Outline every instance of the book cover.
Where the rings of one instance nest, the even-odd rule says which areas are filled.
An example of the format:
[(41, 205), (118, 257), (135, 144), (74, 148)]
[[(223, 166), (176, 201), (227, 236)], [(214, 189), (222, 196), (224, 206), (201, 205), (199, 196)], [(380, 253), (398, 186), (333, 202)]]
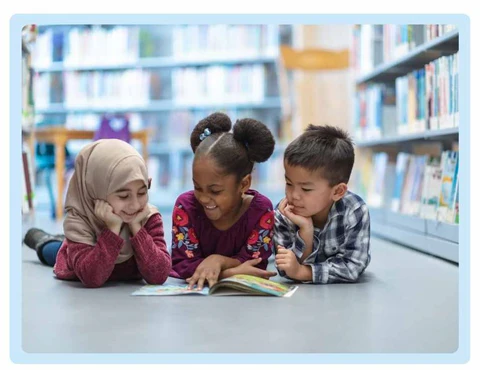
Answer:
[(249, 275), (235, 275), (231, 277), (223, 279), (216, 284), (212, 288), (205, 287), (201, 290), (189, 289), (187, 284), (146, 285), (131, 294), (135, 296), (161, 296), (184, 295), (225, 295), (257, 295), (266, 296), (291, 297), (298, 288), (296, 285), (288, 285)]
[(437, 217), (439, 221), (450, 222), (455, 222), (455, 195), (458, 170), (458, 152), (452, 151), (445, 151), (442, 155), (442, 173), (441, 188), (437, 212)]
[(422, 186), (422, 190), (420, 210), (420, 217), (430, 219), (436, 219), (436, 214), (441, 190), (442, 182), (442, 167), (437, 163), (433, 162), (425, 166), (424, 176), (424, 180)]

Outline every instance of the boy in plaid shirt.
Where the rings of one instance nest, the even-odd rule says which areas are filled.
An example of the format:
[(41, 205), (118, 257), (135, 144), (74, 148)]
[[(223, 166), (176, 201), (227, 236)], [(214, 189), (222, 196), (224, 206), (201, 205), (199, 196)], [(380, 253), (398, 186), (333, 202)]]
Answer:
[(364, 271), (370, 261), (370, 222), (368, 209), (364, 201), (357, 195), (349, 191), (347, 186), (354, 162), (354, 150), (352, 141), (346, 132), (336, 127), (309, 125), (305, 132), (287, 146), (285, 151), (284, 160), (286, 187), (286, 197), (276, 206), (274, 241), (276, 249), (275, 262), (280, 275), (294, 280), (322, 284), (342, 282), (355, 282)]

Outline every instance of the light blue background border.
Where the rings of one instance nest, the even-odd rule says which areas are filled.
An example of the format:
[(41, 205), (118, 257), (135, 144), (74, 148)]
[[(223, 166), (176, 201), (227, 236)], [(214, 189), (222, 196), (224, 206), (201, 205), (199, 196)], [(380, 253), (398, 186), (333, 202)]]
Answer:
[[(469, 215), (470, 211), (470, 141), (470, 18), (465, 15), (414, 15), (406, 14), (400, 15), (384, 14), (362, 15), (357, 14), (289, 15), (234, 15), (230, 14), (216, 15), (192, 15), (172, 14), (150, 15), (146, 14), (124, 15), (57, 14), (53, 15), (18, 14), (11, 17), (10, 24), (10, 91), (11, 95), (10, 110), (11, 129), (10, 134), (10, 241), (10, 352), (11, 360), (16, 363), (217, 363), (397, 363), (466, 363), (470, 357), (470, 223)], [(21, 264), (22, 258), (19, 243), (22, 237), (21, 216), (21, 192), (22, 186), (18, 174), (21, 162), (21, 29), (26, 24), (212, 24), (214, 23), (247, 24), (355, 24), (359, 23), (382, 24), (457, 24), (459, 29), (460, 71), (460, 139), (461, 157), (459, 174), (461, 221), (459, 229), (459, 347), (456, 352), (439, 354), (433, 353), (378, 354), (374, 353), (356, 354), (343, 353), (327, 354), (294, 353), (272, 354), (219, 354), (215, 353), (205, 354), (144, 354), (140, 353), (122, 354), (88, 354), (52, 353), (44, 354), (24, 352), (22, 348), (22, 308), (21, 295), (22, 281)]]

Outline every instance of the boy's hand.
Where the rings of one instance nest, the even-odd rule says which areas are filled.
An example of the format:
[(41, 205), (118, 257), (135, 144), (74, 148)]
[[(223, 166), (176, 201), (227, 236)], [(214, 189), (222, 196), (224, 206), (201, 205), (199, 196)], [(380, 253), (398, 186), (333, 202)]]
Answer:
[(188, 289), (192, 289), (195, 284), (197, 284), (197, 290), (202, 290), (206, 279), (209, 286), (213, 286), (218, 280), (218, 278), (221, 272), (221, 263), (217, 255), (210, 255), (201, 262), (196, 269), (194, 275), (187, 279), (186, 280), (188, 284)]
[(282, 246), (277, 246), (277, 253), (275, 257), (275, 261), (278, 269), (283, 270), (289, 277), (293, 279), (297, 279), (297, 274), (301, 267), (301, 265), (299, 264), (295, 255), (291, 250), (287, 249)]
[(242, 274), (255, 276), (267, 279), (276, 275), (276, 272), (268, 271), (255, 267), (258, 264), (262, 261), (262, 258), (255, 258), (257, 259), (248, 260), (236, 267), (228, 270), (231, 270), (231, 276), (238, 274)]
[(96, 216), (106, 224), (107, 228), (114, 232), (118, 234), (120, 230), (123, 223), (122, 219), (117, 214), (113, 213), (113, 209), (110, 204), (105, 201), (101, 200), (95, 200), (95, 207), (94, 211)]
[(311, 217), (306, 217), (298, 215), (296, 215), (293, 211), (294, 207), (288, 203), (286, 198), (284, 198), (280, 203), (278, 208), (280, 212), (292, 222), (300, 228), (305, 229), (309, 229), (313, 228), (313, 222)]

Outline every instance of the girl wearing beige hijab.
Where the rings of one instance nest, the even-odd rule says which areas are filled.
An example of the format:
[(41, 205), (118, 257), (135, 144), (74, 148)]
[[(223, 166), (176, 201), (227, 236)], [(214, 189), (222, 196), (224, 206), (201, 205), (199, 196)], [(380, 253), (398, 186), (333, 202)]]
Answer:
[(54, 266), (54, 272), (59, 279), (79, 280), (87, 287), (101, 287), (106, 281), (121, 280), (143, 279), (150, 284), (163, 284), (171, 270), (171, 259), (165, 244), (162, 218), (157, 209), (148, 203), (148, 195), (149, 181), (144, 160), (134, 148), (126, 142), (115, 139), (106, 139), (96, 141), (84, 147), (77, 156), (75, 163), (75, 171), (70, 181), (66, 197), (64, 228), (65, 237), (50, 235), (38, 229), (30, 229), (25, 236), (25, 244), (36, 250), (41, 262)]

